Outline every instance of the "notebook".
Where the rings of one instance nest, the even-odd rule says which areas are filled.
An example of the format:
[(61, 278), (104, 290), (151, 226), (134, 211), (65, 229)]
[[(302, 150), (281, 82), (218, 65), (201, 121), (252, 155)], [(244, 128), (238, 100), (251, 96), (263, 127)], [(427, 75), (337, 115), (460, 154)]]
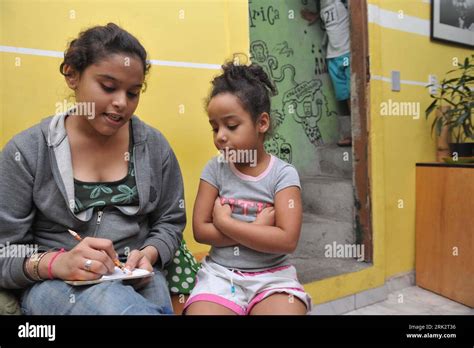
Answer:
[(154, 273), (143, 269), (136, 269), (129, 273), (125, 273), (117, 267), (115, 267), (114, 273), (109, 275), (103, 275), (101, 278), (93, 280), (83, 280), (64, 281), (68, 284), (76, 286), (86, 285), (90, 285), (100, 283), (107, 281), (120, 280), (126, 280), (149, 277), (154, 275)]

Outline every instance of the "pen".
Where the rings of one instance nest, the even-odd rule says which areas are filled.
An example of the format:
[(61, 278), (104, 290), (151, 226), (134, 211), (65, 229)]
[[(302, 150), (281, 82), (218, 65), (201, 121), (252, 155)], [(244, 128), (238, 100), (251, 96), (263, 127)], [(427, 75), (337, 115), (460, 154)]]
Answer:
[[(82, 237), (76, 232), (70, 229), (68, 229), (68, 232), (78, 241), (82, 241)], [(119, 258), (115, 258), (113, 261), (115, 265), (121, 269), (122, 271), (126, 273), (124, 265), (117, 259)]]

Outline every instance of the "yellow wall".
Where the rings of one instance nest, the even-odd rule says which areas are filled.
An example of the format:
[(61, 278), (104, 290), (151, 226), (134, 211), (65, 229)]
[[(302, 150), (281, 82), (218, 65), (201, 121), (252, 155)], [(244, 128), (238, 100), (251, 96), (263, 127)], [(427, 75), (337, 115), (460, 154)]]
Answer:
[[(148, 50), (151, 59), (175, 61), (220, 64), (234, 52), (248, 52), (248, 16), (246, 0), (166, 1), (60, 1), (4, 1), (0, 1), (0, 45), (64, 51), (67, 40), (75, 37), (80, 30), (92, 25), (114, 21), (136, 35)], [(339, 276), (304, 285), (317, 304), (383, 285), (386, 278), (414, 269), (415, 175), (415, 162), (434, 161), (434, 142), (430, 135), (430, 124), (424, 120), (424, 111), (429, 101), (427, 90), (423, 86), (402, 84), (402, 92), (392, 92), (389, 83), (375, 79), (371, 81), (370, 128), (374, 256), (374, 266), (359, 272)], [(215, 153), (202, 103), (209, 87), (209, 81), (219, 71), (215, 70), (153, 66), (148, 79), (149, 88), (142, 97), (137, 113), (146, 122), (160, 129), (169, 140), (179, 159), (185, 178), (188, 217), (190, 222), (200, 172), (209, 157)], [(0, 146), (4, 145), (13, 135), (54, 113), (56, 102), (61, 101), (70, 94), (58, 70), (61, 59), (0, 52), (1, 80)], [(401, 70), (401, 80), (426, 82), (430, 73), (442, 79), (444, 72), (452, 68), (452, 57), (458, 57), (461, 61), (470, 51), (430, 41), (429, 37), (396, 29), (390, 29), (375, 23), (369, 23), (369, 43), (373, 76), (391, 77), (391, 70)], [(404, 15), (429, 20), (429, 3), (421, 0), (370, 0), (369, 4), (396, 13), (402, 10)], [(380, 103), (389, 100), (406, 102), (411, 101), (420, 102), (420, 119), (380, 116)], [(194, 242), (189, 224), (184, 235), (193, 251), (203, 251), (205, 247)], [(21, 57), (21, 67), (15, 67), (15, 57)], [(185, 114), (178, 114), (180, 104), (185, 105)], [(180, 10), (184, 10), (185, 20), (179, 19)], [(71, 10), (75, 11), (75, 19), (70, 18)], [(399, 200), (403, 200), (403, 208), (398, 208)]]
[[(428, 74), (435, 74), (440, 82), (444, 77), (446, 72), (453, 69), (453, 58), (457, 57), (460, 62), (472, 52), (468, 49), (431, 41), (429, 36), (407, 32), (411, 25), (400, 18), (400, 24), (394, 29), (387, 28), (387, 22), (383, 23), (369, 22), (369, 49), (372, 79), (370, 85), (370, 145), (371, 161), (373, 238), (374, 244), (374, 266), (359, 272), (334, 277), (304, 286), (313, 296), (316, 303), (322, 303), (368, 289), (383, 285), (386, 279), (398, 274), (414, 270), (415, 264), (415, 163), (420, 162), (435, 162), (435, 143), (430, 134), (431, 123), (425, 120), (424, 111), (431, 101), (427, 88), (422, 86), (402, 83), (400, 92), (392, 92), (390, 82), (381, 81), (378, 77), (391, 78), (391, 70), (400, 70), (402, 80), (428, 83)], [(375, 10), (387, 10), (397, 15), (409, 16), (426, 21), (424, 28), (429, 29), (430, 7), (429, 1), (417, 0), (368, 0), (369, 5), (376, 6)], [(405, 116), (381, 116), (381, 103), (390, 100), (398, 102), (420, 102), (420, 116), (418, 120)], [(399, 203), (403, 203), (403, 208), (399, 208)]]
[[(372, 143), (372, 151), (375, 155), (373, 166), (380, 169), (372, 174), (375, 192), (380, 191), (384, 192), (384, 205), (373, 205), (373, 214), (375, 221), (381, 220), (381, 211), (384, 210), (385, 221), (379, 223), (384, 225), (385, 243), (386, 277), (414, 269), (415, 251), (415, 163), (435, 161), (435, 145), (430, 133), (431, 121), (425, 121), (424, 111), (431, 101), (427, 88), (417, 85), (401, 84), (401, 92), (391, 92), (391, 83), (373, 80), (371, 84), (371, 121), (374, 132), (379, 131), (384, 135)], [(444, 77), (446, 72), (453, 69), (453, 58), (457, 57), (460, 62), (473, 51), (432, 41), (429, 37), (404, 31), (410, 24), (401, 24), (403, 30), (389, 29), (376, 24), (369, 24), (370, 53), (373, 64), (371, 74), (390, 78), (392, 69), (401, 71), (401, 79), (428, 83), (428, 74), (435, 74), (440, 82)], [(430, 17), (430, 5), (427, 1), (387, 0), (373, 0), (368, 3), (399, 14), (410, 16), (428, 21)], [(419, 120), (408, 117), (380, 116), (380, 103), (389, 100), (404, 102), (419, 102), (421, 115)], [(403, 208), (399, 208), (399, 200), (403, 200)]]

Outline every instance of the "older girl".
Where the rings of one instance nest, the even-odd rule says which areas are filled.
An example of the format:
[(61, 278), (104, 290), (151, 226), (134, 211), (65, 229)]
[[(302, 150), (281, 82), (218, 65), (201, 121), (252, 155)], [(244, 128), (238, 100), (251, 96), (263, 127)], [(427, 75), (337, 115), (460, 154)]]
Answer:
[[(180, 244), (185, 223), (185, 216), (182, 178), (176, 157), (163, 135), (134, 116), (149, 67), (146, 51), (136, 38), (115, 24), (111, 23), (86, 30), (70, 43), (60, 68), (67, 84), (74, 92), (77, 105), (85, 106), (45, 119), (39, 124), (17, 135), (4, 147), (0, 159), (0, 243), (12, 249), (26, 246), (29, 252), (22, 257), (0, 258), (0, 288), (24, 289), (22, 296), (22, 309), (25, 314), (157, 314), (173, 313), (163, 269), (169, 263)], [(69, 286), (64, 280), (94, 280), (114, 270), (114, 261), (117, 256), (125, 261), (128, 269), (140, 268), (156, 272), (153, 277), (131, 283), (109, 282), (80, 287)], [(67, 232), (69, 228), (84, 237), (79, 243)]]

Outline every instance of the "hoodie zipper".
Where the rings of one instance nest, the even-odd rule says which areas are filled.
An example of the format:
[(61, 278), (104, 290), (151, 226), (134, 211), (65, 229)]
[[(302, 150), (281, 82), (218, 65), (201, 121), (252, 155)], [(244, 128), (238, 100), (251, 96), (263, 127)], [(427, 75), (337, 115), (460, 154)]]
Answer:
[[(136, 144), (133, 144), (133, 148), (132, 149), (133, 153), (132, 154), (133, 158), (133, 162), (135, 174), (135, 181), (137, 189), (137, 193), (139, 200), (139, 205), (138, 203), (139, 208), (138, 210), (140, 213), (141, 209), (141, 203), (142, 199), (139, 198), (143, 195), (140, 194), (140, 188), (138, 174), (136, 163), (136, 152), (137, 154), (136, 148)], [(133, 129), (132, 130), (133, 132)]]
[(97, 215), (96, 226), (94, 234), (94, 237), (96, 237), (101, 223), (102, 219), (104, 213), (103, 210), (98, 210)]

